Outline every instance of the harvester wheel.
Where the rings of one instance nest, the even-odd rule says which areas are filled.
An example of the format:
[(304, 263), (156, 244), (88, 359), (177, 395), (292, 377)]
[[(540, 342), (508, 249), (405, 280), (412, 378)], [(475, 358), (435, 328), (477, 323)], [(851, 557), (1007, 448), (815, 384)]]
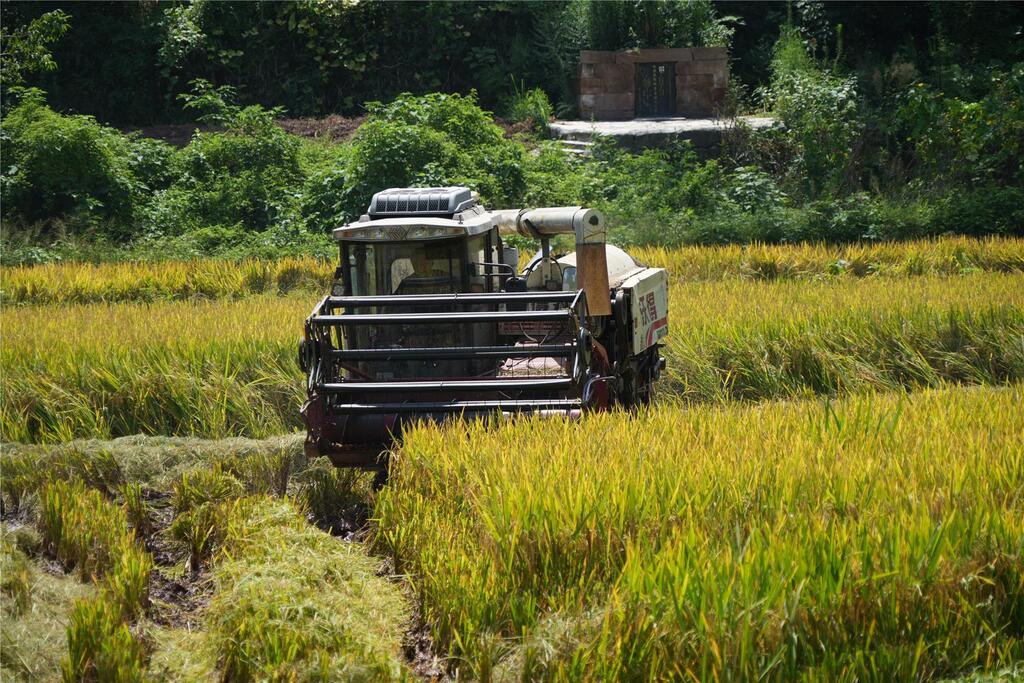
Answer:
[(659, 356), (657, 347), (652, 347), (632, 362), (622, 378), (623, 388), (620, 400), (626, 409), (650, 405), (652, 398), (652, 385), (658, 370)]

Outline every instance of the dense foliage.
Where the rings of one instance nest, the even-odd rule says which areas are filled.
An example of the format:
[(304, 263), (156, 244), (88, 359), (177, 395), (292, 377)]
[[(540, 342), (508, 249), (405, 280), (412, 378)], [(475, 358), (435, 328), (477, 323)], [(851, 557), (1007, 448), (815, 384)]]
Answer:
[[(1018, 15), (968, 3), (958, 5), (968, 19), (963, 36), (950, 37), (957, 15), (935, 8), (924, 19), (935, 40), (919, 50), (919, 35), (908, 28), (906, 49), (830, 22), (847, 16), (833, 6), (799, 2), (772, 38), (771, 47), (733, 56), (764, 62), (763, 77), (748, 85), (734, 84), (730, 106), (773, 113), (779, 123), (756, 131), (738, 123), (727, 131), (718, 158), (699, 158), (685, 143), (632, 155), (600, 140), (586, 159), (573, 157), (541, 139), (551, 115), (573, 98), (540, 67), (570, 83), (577, 48), (728, 43), (732, 29), (743, 46), (744, 5), (733, 6), (742, 16), (723, 17), (710, 3), (591, 3), (575, 0), (567, 4), (399, 5), (384, 19), (379, 4), (234, 4), (201, 2), (158, 9), (145, 5), (50, 14), (5, 34), (5, 68), (30, 83), (44, 73), (51, 92), (14, 87), (5, 93), (0, 173), (4, 226), (2, 258), (7, 264), (56, 260), (329, 253), (329, 229), (360, 215), (374, 191), (390, 186), (464, 184), (476, 190), (490, 207), (589, 203), (607, 211), (619, 244), (651, 244), (884, 240), (942, 234), (1016, 234), (1024, 230), (1024, 63), (1019, 45), (978, 38), (980, 16), (1012, 23)], [(75, 28), (104, 17), (111, 26), (149, 21), (160, 25), (159, 58), (174, 85), (160, 95), (178, 115), (191, 115), (203, 126), (183, 149), (115, 130), (88, 116), (62, 112), (67, 86), (83, 76), (60, 50), (76, 45)], [(275, 124), (275, 119), (306, 95), (318, 101), (299, 112), (350, 106), (324, 100), (320, 89), (342, 77), (366, 85), (369, 71), (385, 81), (392, 72), (358, 51), (374, 27), (387, 31), (414, 56), (425, 38), (411, 40), (396, 23), (424, 20), (425, 37), (442, 24), (462, 37), (445, 39), (417, 64), (420, 81), (398, 78), (377, 89), (342, 91), (393, 94), (399, 84), (416, 90), (461, 89), (469, 94), (404, 94), (364, 105), (368, 116), (350, 143), (301, 140)], [(292, 65), (328, 35), (339, 54), (293, 71), (298, 79), (319, 72), (321, 84), (289, 91), (288, 78), (259, 78), (260, 91), (248, 79), (277, 72), (279, 63), (251, 63), (252, 44)], [(471, 39), (488, 26), (512, 37), (486, 49)], [(503, 130), (482, 104), (495, 103), (514, 123)], [(449, 81), (433, 79), (440, 54), (450, 61)], [(531, 43), (528, 60), (514, 47), (540, 32), (548, 43)], [(866, 49), (853, 66), (848, 34)], [(346, 38), (355, 19), (365, 22), (359, 37)], [(136, 82), (135, 63), (119, 74), (127, 82)], [(6, 18), (33, 13), (5, 5)], [(468, 45), (488, 54), (463, 55)], [(468, 76), (461, 68), (487, 64)], [(229, 49), (238, 34), (248, 41)], [(393, 49), (389, 41), (374, 60)]]
[(174, 100), (196, 77), (236, 87), (252, 101), (268, 107), (282, 105), (295, 115), (359, 110), (367, 100), (389, 99), (404, 91), (465, 92), (475, 87), (488, 107), (500, 106), (511, 93), (509, 73), (571, 107), (575, 69), (580, 48), (640, 46), (666, 40), (679, 45), (726, 44), (729, 32), (709, 0), (665, 3), (651, 1), (610, 3), (576, 0), (482, 3), (423, 3), (329, 2), (229, 3), (202, 0), (186, 3), (48, 3), (37, 6), (4, 6), (4, 24), (23, 26), (56, 7), (71, 21), (67, 38), (53, 47), (53, 59), (65, 69), (53, 77), (38, 73), (30, 82), (52, 92), (57, 108), (84, 111), (107, 121), (138, 124), (182, 117)]

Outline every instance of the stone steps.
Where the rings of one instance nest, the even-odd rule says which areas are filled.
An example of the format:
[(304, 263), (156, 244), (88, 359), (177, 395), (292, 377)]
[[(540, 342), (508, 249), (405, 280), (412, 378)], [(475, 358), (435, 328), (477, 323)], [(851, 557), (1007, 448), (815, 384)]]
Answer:
[(689, 140), (697, 154), (703, 158), (714, 157), (717, 153), (723, 133), (740, 122), (750, 128), (759, 129), (774, 126), (774, 119), (762, 116), (743, 116), (736, 119), (690, 119), (678, 117), (666, 118), (637, 119), (626, 121), (555, 121), (550, 124), (549, 134), (563, 146), (590, 145), (594, 135), (601, 135), (612, 139), (618, 146), (636, 152), (649, 148), (665, 147), (680, 139)]
[(571, 139), (558, 139), (557, 143), (563, 153), (582, 157), (586, 156), (590, 156), (593, 143), (588, 141)]

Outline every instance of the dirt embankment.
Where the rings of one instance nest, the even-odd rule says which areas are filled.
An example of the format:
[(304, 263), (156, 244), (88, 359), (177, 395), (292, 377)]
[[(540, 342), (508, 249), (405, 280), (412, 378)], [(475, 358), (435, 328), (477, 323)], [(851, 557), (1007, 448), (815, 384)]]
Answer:
[[(336, 143), (349, 140), (366, 119), (366, 115), (350, 117), (333, 114), (322, 118), (312, 117), (278, 119), (276, 123), (283, 129), (291, 134), (306, 138), (323, 140)], [(139, 132), (143, 137), (160, 139), (176, 147), (185, 147), (196, 130), (207, 132), (221, 130), (221, 127), (189, 123), (180, 124), (163, 124), (141, 127), (129, 127), (122, 129), (126, 132)], [(505, 137), (511, 138), (519, 134), (528, 133), (533, 122), (512, 122), (496, 117), (495, 122), (504, 131)]]
[[(297, 136), (334, 142), (342, 142), (348, 140), (365, 120), (366, 116), (347, 117), (335, 114), (320, 118), (309, 117), (301, 118), (286, 118), (277, 120), (277, 124), (286, 131)], [(124, 132), (139, 132), (143, 137), (159, 139), (177, 147), (183, 147), (187, 145), (195, 131), (217, 131), (220, 127), (191, 123), (163, 124), (141, 127), (127, 127)]]

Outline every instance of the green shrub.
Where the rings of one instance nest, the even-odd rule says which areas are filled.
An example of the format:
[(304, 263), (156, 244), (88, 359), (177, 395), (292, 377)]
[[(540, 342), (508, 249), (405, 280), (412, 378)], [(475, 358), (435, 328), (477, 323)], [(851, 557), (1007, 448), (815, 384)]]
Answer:
[(131, 164), (131, 146), (124, 136), (97, 123), (92, 117), (62, 115), (47, 107), (41, 91), (25, 91), (21, 101), (3, 118), (2, 131), (5, 161), (0, 179), (0, 192), (6, 218), (15, 218), (24, 223), (48, 221), (75, 214), (126, 222), (131, 220), (137, 207), (140, 188)]
[(158, 199), (151, 215), (153, 225), (166, 234), (177, 234), (200, 227), (241, 225), (246, 231), (263, 231), (286, 220), (294, 214), (303, 177), (299, 160), (299, 141), (274, 124), (272, 113), (255, 106), (242, 109), (224, 132), (197, 132), (178, 158), (179, 169), (176, 180)]
[(524, 206), (560, 206), (584, 204), (584, 197), (592, 193), (588, 187), (591, 175), (587, 173), (587, 163), (572, 159), (554, 142), (542, 142), (533, 154), (528, 154), (524, 160), (524, 173), (526, 188), (523, 200)]
[(364, 212), (373, 193), (385, 188), (419, 185), (443, 184), (446, 179), (454, 175), (459, 165), (459, 151), (453, 141), (441, 131), (424, 124), (379, 120), (371, 120), (361, 126), (355, 138), (353, 154), (346, 176), (350, 179), (345, 192), (345, 217), (351, 219)]
[(128, 138), (128, 165), (139, 184), (142, 191), (155, 191), (165, 189), (173, 182), (175, 170), (173, 164), (175, 153), (174, 147), (160, 140), (141, 137), (134, 135)]
[(808, 197), (814, 198), (848, 189), (852, 184), (853, 167), (857, 160), (855, 144), (863, 130), (855, 79), (840, 77), (817, 66), (807, 54), (799, 34), (792, 26), (784, 28), (775, 49), (772, 83), (761, 94), (781, 120), (784, 127), (782, 135), (787, 151), (783, 172), (786, 185)]
[(313, 227), (326, 230), (359, 216), (366, 208), (373, 193), (389, 187), (464, 184), (479, 192), (486, 203), (493, 207), (512, 206), (519, 202), (525, 188), (523, 172), (523, 151), (520, 145), (503, 137), (502, 130), (494, 124), (490, 113), (477, 106), (474, 93), (467, 96), (434, 93), (419, 97), (404, 93), (389, 104), (369, 103), (370, 119), (361, 126), (354, 139), (351, 155), (343, 169), (339, 166), (319, 171), (306, 187), (309, 192), (303, 203), (303, 212)]
[(1024, 188), (1009, 186), (984, 186), (967, 191), (951, 192), (936, 203), (932, 233), (948, 232), (972, 235), (1003, 234), (1024, 234)]
[(348, 168), (351, 157), (352, 147), (347, 144), (306, 144), (302, 149), (302, 158), (306, 174), (300, 202), (300, 213), (305, 223), (310, 229), (320, 233), (328, 233), (345, 222), (346, 214), (345, 192), (349, 184)]
[(511, 121), (526, 123), (534, 130), (542, 133), (547, 131), (549, 122), (553, 115), (553, 107), (545, 92), (540, 87), (527, 90), (521, 81), (518, 83), (512, 79), (513, 92), (506, 105), (506, 115)]
[(434, 93), (420, 96), (404, 93), (385, 105), (378, 102), (366, 104), (371, 120), (412, 125), (420, 125), (441, 132), (454, 144), (463, 149), (495, 145), (503, 142), (503, 132), (494, 122), (491, 113), (480, 108), (477, 104), (476, 94), (472, 92), (466, 96), (456, 94)]
[(891, 123), (900, 140), (907, 142), (926, 177), (952, 184), (983, 185), (997, 183), (1021, 186), (1024, 182), (1024, 170), (1019, 162), (1024, 151), (1024, 64), (1019, 63), (1006, 70), (996, 69), (984, 70), (982, 74), (991, 87), (984, 96), (974, 101), (947, 94), (922, 82), (915, 83), (898, 98), (898, 106)]
[(778, 186), (777, 182), (772, 176), (755, 166), (745, 166), (734, 169), (726, 178), (726, 196), (741, 210), (748, 213), (766, 213), (776, 211), (784, 207), (787, 203), (788, 199)]
[(659, 243), (678, 243), (692, 241), (687, 235), (695, 217), (711, 213), (723, 200), (723, 172), (717, 161), (699, 162), (690, 144), (684, 140), (665, 149), (649, 149), (638, 155), (626, 153), (602, 143), (595, 151), (597, 166), (590, 169), (594, 176), (590, 186), (599, 204), (609, 215), (613, 233), (620, 242)]

